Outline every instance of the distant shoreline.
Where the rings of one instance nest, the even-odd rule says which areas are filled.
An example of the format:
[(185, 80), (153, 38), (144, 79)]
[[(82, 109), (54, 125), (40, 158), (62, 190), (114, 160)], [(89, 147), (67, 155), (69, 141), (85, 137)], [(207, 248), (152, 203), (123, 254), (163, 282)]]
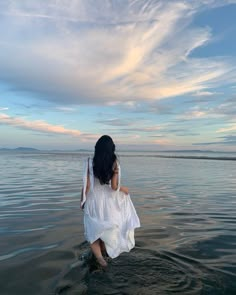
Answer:
[[(137, 152), (142, 153), (140, 152), (149, 153), (230, 153), (236, 153), (236, 151), (224, 151), (204, 150), (139, 150), (136, 149), (132, 150), (119, 150), (119, 152), (128, 152), (132, 153), (133, 152)], [(86, 152), (90, 153), (94, 151), (90, 149), (76, 149), (68, 150), (64, 149), (64, 150), (51, 149), (47, 149), (43, 150), (35, 148), (29, 147), (18, 147), (16, 148), (0, 148), (0, 152), (2, 151), (17, 152), (15, 151), (24, 152)]]
[[(236, 161), (236, 157), (223, 157), (199, 156), (187, 156), (163, 155), (127, 155), (128, 158), (129, 157), (149, 157), (164, 158), (181, 159), (188, 159), (205, 160), (229, 160)], [(121, 155), (125, 157), (126, 155)]]
[[(211, 160), (232, 161), (236, 161), (236, 152), (223, 152), (207, 151), (193, 150), (191, 151), (187, 150), (169, 151), (171, 150), (165, 151), (139, 151), (119, 151), (117, 154), (122, 157), (145, 157), (152, 158), (150, 157), (158, 158), (181, 159), (204, 160)], [(92, 154), (94, 151), (82, 149), (78, 150), (40, 150), (32, 148), (20, 148), (12, 149), (0, 148), (0, 153), (7, 153), (12, 154), (16, 153), (31, 154), (54, 154), (52, 153), (59, 154), (77, 154), (81, 153), (85, 154)], [(232, 156), (200, 155), (193, 155), (198, 153), (199, 154), (209, 153), (207, 154), (233, 154)], [(180, 153), (186, 153), (182, 155)]]

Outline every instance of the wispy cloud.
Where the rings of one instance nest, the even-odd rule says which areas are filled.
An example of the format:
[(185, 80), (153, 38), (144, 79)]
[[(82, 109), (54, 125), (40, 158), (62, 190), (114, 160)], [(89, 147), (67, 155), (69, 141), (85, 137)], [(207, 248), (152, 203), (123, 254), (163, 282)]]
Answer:
[(236, 136), (234, 135), (230, 135), (226, 136), (218, 137), (219, 138), (222, 140), (217, 140), (209, 142), (203, 142), (195, 143), (192, 145), (203, 145), (201, 146), (208, 145), (216, 145), (214, 146), (220, 145), (231, 146), (235, 146), (236, 144)]
[(173, 114), (175, 109), (174, 105), (165, 103), (163, 101), (153, 101), (143, 102), (137, 101), (139, 102), (131, 101), (117, 104), (117, 108), (118, 107), (123, 111), (128, 111), (133, 113), (158, 114), (160, 115)]
[(200, 92), (196, 92), (196, 93), (192, 95), (197, 96), (205, 96), (203, 97), (207, 96), (211, 96), (215, 94), (214, 92), (206, 91), (198, 91)]
[(168, 146), (173, 144), (173, 141), (169, 139), (156, 139), (152, 142), (155, 144), (164, 146), (167, 145), (168, 145)]
[(81, 136), (81, 132), (79, 130), (67, 129), (65, 127), (58, 125), (53, 125), (41, 120), (36, 121), (32, 121), (26, 120), (22, 118), (16, 117), (11, 117), (5, 114), (1, 113), (0, 116), (0, 124), (7, 125), (9, 125), (23, 129), (31, 130), (46, 133), (60, 134), (64, 135), (68, 135), (76, 137)]
[(56, 107), (57, 112), (58, 111), (65, 112), (72, 112), (76, 111), (76, 109), (71, 107), (61, 106), (60, 106)]
[(229, 136), (220, 137), (223, 138), (223, 143), (227, 145), (236, 145), (236, 135), (227, 135)]
[(224, 120), (225, 124), (229, 124), (227, 123), (235, 121), (236, 111), (236, 102), (235, 98), (231, 98), (233, 99), (227, 99), (222, 102), (210, 107), (211, 106), (202, 106), (196, 105), (192, 107), (191, 107), (182, 114), (176, 116), (176, 121), (185, 120), (207, 119), (220, 119), (220, 118)]
[[(74, 137), (69, 140), (78, 143), (96, 141), (100, 135), (88, 133), (96, 130), (108, 132), (116, 137), (119, 142), (143, 144), (159, 144), (163, 146), (196, 143), (203, 141), (216, 142), (233, 142), (233, 140), (217, 136), (235, 133), (236, 104), (233, 95), (236, 82), (236, 59), (232, 49), (233, 39), (230, 35), (236, 27), (232, 24), (229, 34), (224, 34), (216, 22), (221, 10), (217, 8), (235, 2), (228, 0), (193, 0), (189, 1), (155, 0), (90, 1), (84, 0), (50, 0), (46, 1), (28, 0), (1, 0), (0, 5), (0, 93), (6, 98), (7, 104), (2, 101), (0, 109), (0, 123), (31, 131), (29, 134), (54, 135), (54, 139), (60, 141), (63, 135)], [(222, 23), (227, 16), (227, 12), (236, 6), (222, 8)], [(228, 30), (230, 21), (226, 21), (223, 29)], [(75, 116), (78, 110), (82, 116)], [(77, 126), (83, 129), (77, 131)]]
[(174, 128), (170, 126), (167, 129), (166, 127), (165, 133), (169, 135), (173, 135), (179, 137), (179, 136), (184, 137), (193, 136), (197, 136), (201, 134), (198, 132), (196, 132), (191, 129), (186, 127), (187, 126), (180, 128)]
[(235, 98), (225, 100), (225, 101), (212, 108), (211, 109), (211, 113), (215, 113), (226, 117), (226, 119), (231, 120), (235, 120), (236, 112), (236, 98), (234, 97)]
[(236, 124), (234, 124), (228, 127), (221, 128), (216, 131), (218, 133), (227, 132), (236, 131)]
[(180, 114), (177, 118), (181, 120), (189, 120), (198, 119), (205, 118), (209, 115), (206, 112), (198, 110), (191, 110), (191, 111), (184, 113), (186, 114), (181, 115)]
[(119, 130), (116, 130), (116, 133), (123, 134), (136, 132), (141, 133), (153, 133), (163, 129), (165, 127), (159, 126), (154, 126), (150, 127), (131, 127), (123, 128), (119, 128)]
[[(236, 80), (235, 73), (236, 62), (232, 59), (220, 57), (216, 58), (193, 58), (190, 54), (197, 48), (207, 43), (211, 38), (211, 31), (207, 28), (193, 27), (190, 23), (194, 16), (202, 7), (222, 5), (219, 1), (185, 1), (181, 2), (169, 1), (123, 1), (117, 5), (109, 1), (81, 1), (73, 0), (69, 2), (64, 0), (37, 1), (33, 0), (29, 1), (3, 0), (0, 7), (2, 16), (0, 32), (2, 36), (0, 59), (0, 78), (13, 87), (15, 91), (33, 93), (42, 99), (63, 104), (107, 104), (116, 102), (157, 100), (189, 93), (210, 93), (211, 89), (220, 84), (226, 84)], [(20, 37), (23, 33), (26, 37), (23, 45)], [(8, 34), (3, 32), (7, 26)]]
[(100, 123), (105, 125), (116, 126), (129, 126), (134, 124), (129, 120), (128, 119), (124, 119), (114, 118), (115, 119), (110, 119), (96, 120), (97, 123)]

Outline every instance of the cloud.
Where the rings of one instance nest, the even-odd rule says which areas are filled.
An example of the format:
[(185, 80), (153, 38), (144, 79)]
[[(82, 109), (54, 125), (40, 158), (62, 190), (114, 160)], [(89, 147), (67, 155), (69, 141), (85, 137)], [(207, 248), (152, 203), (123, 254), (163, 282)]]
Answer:
[(232, 131), (236, 131), (236, 124), (232, 125), (228, 127), (221, 128), (215, 132), (219, 133)]
[[(236, 102), (235, 98), (231, 98), (225, 100), (220, 103), (210, 107), (211, 106), (202, 106), (196, 105), (190, 108), (182, 114), (176, 116), (176, 121), (186, 120), (207, 119), (220, 119), (224, 120), (224, 123), (233, 122), (235, 121), (236, 111)], [(219, 121), (215, 121), (218, 122), (219, 124)], [(199, 101), (196, 102), (199, 103)], [(222, 131), (217, 131), (220, 132)]]
[(191, 26), (191, 21), (196, 13), (200, 10), (219, 5), (224, 5), (230, 2), (208, 1), (132, 1), (122, 1), (117, 4), (110, 1), (91, 1), (73, 0), (69, 2), (65, 0), (58, 1), (54, 0), (44, 1), (29, 0), (23, 1), (11, 0), (2, 0), (0, 6), (1, 15), (0, 28), (1, 39), (0, 48), (0, 79), (11, 86), (12, 91), (25, 93), (33, 93), (34, 97), (62, 104), (105, 104), (132, 101), (153, 101), (190, 93), (207, 93), (214, 87), (236, 81), (235, 72), (235, 63), (233, 59), (221, 57), (216, 58), (191, 58), (191, 53), (197, 48), (204, 45), (211, 40), (211, 32), (209, 28), (202, 28)]
[(98, 120), (95, 122), (100, 123), (105, 125), (116, 126), (129, 126), (134, 124), (127, 119), (123, 119), (113, 118), (115, 119), (110, 119)]
[[(95, 122), (115, 127), (120, 127), (119, 129), (114, 130), (114, 129), (107, 130), (110, 132), (111, 131), (112, 132), (116, 131), (116, 133), (123, 134), (129, 133), (132, 132), (139, 132), (150, 133), (158, 131), (166, 127), (161, 125), (145, 126), (140, 127), (136, 126), (139, 124), (143, 125), (142, 119), (121, 119), (116, 118), (112, 119), (108, 119), (98, 120)], [(121, 128), (121, 127), (127, 127), (125, 128)]]
[(203, 97), (207, 96), (211, 96), (215, 94), (214, 92), (206, 91), (199, 91), (194, 94), (192, 95), (197, 96), (205, 96)]
[(0, 111), (4, 111), (10, 109), (7, 107), (0, 107)]
[(230, 135), (226, 136), (219, 137), (217, 138), (221, 138), (224, 139), (219, 141), (205, 142), (195, 143), (192, 145), (216, 145), (235, 146), (236, 142), (236, 136), (234, 135)]
[(153, 126), (149, 127), (134, 127), (119, 129), (118, 132), (120, 133), (135, 132), (139, 132), (150, 133), (158, 131), (164, 128), (165, 127), (159, 126)]
[(197, 105), (196, 105), (192, 107), (191, 107), (187, 110), (182, 113), (181, 115), (177, 115), (175, 120), (176, 122), (180, 122), (194, 120), (207, 119), (211, 118), (215, 118), (217, 116), (214, 114), (210, 114), (209, 111), (209, 107), (203, 108)]
[(224, 142), (223, 140), (224, 144), (229, 145), (235, 145), (236, 143), (236, 135), (230, 135), (226, 136), (220, 137), (223, 138)]
[(15, 117), (11, 117), (7, 115), (2, 113), (1, 115), (0, 113), (0, 124), (4, 125), (8, 125), (16, 127), (23, 129), (36, 131), (49, 134), (57, 134), (68, 135), (76, 137), (80, 137), (82, 133), (79, 130), (67, 129), (62, 126), (58, 125), (52, 125), (44, 121), (39, 120), (35, 121), (29, 121), (22, 118)]
[(225, 116), (227, 118), (230, 120), (234, 120), (236, 115), (236, 101), (235, 96), (234, 98), (225, 100), (225, 101), (211, 109), (211, 113), (214, 113)]
[(191, 131), (191, 129), (190, 129), (186, 127), (187, 128), (173, 129), (168, 129), (167, 128), (166, 133), (171, 134), (173, 134), (178, 137), (182, 137), (195, 136), (199, 136), (201, 133)]
[(157, 139), (153, 141), (154, 144), (163, 145), (172, 145), (173, 143), (174, 142), (168, 139)]
[(207, 114), (207, 113), (203, 111), (193, 110), (189, 112), (188, 112), (183, 115), (181, 115), (177, 118), (187, 120), (197, 119), (206, 118)]
[(175, 106), (171, 104), (164, 103), (163, 101), (156, 101), (148, 102), (143, 102), (127, 101), (129, 102), (121, 103), (117, 104), (117, 108), (118, 107), (123, 111), (128, 111), (134, 113), (146, 113), (163, 115), (172, 114), (175, 108)]
[(57, 112), (58, 111), (65, 112), (73, 112), (77, 110), (75, 108), (62, 106), (61, 107), (60, 106), (56, 107)]
[(148, 137), (153, 138), (162, 138), (166, 136), (164, 135), (151, 135)]

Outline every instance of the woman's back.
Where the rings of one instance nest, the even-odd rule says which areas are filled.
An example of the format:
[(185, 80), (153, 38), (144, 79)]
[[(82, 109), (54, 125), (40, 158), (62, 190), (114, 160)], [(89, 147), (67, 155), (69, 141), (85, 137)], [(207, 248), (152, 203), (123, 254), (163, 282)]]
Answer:
[[(114, 156), (114, 144), (109, 136), (108, 141), (112, 142), (112, 153), (108, 156), (98, 143), (103, 141), (103, 136), (97, 143), (95, 147), (95, 155), (93, 159), (89, 158), (85, 161), (85, 165), (83, 179), (83, 194), (82, 207), (85, 202), (84, 211), (84, 215), (85, 237), (91, 244), (92, 249), (96, 257), (101, 254), (98, 241), (103, 241), (105, 245), (108, 255), (113, 258), (117, 257), (121, 252), (128, 252), (135, 246), (134, 237), (134, 229), (140, 226), (140, 222), (128, 192), (128, 188), (120, 186), (120, 167), (118, 162)], [(98, 157), (99, 153), (96, 154), (96, 148), (101, 151), (101, 158)], [(100, 160), (102, 159), (108, 161), (108, 163)], [(109, 152), (108, 143), (106, 147)], [(107, 140), (107, 136), (105, 136), (105, 140)], [(100, 261), (103, 261), (100, 256)]]

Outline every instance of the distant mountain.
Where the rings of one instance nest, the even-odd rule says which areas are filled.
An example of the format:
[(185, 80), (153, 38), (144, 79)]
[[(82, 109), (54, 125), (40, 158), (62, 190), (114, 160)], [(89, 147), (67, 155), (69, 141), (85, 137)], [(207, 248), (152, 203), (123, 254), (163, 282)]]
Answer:
[(0, 148), (0, 151), (12, 151), (27, 152), (35, 152), (39, 151), (38, 149), (27, 147), (18, 147), (13, 149), (9, 148)]
[(69, 150), (55, 150), (57, 149), (49, 150), (40, 150), (35, 148), (27, 147), (18, 147), (16, 148), (0, 148), (0, 151), (13, 152), (53, 152), (61, 153), (80, 152), (84, 152), (91, 153), (91, 150), (87, 149), (83, 149)]
[(19, 147), (14, 150), (16, 151), (39, 151), (39, 150), (34, 148), (28, 147)]
[(80, 152), (91, 152), (91, 150), (87, 149), (78, 149), (73, 151)]

